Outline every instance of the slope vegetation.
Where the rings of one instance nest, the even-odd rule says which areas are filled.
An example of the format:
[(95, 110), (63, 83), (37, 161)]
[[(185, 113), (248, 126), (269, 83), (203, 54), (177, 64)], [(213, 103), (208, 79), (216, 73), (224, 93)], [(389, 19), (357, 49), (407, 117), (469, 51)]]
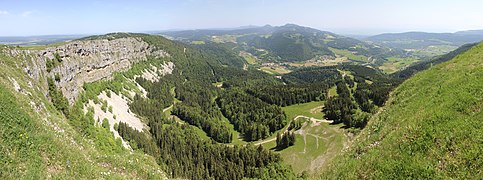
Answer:
[(398, 87), (393, 93), (386, 107), (382, 108), (371, 120), (367, 126), (356, 139), (350, 149), (345, 153), (318, 178), (341, 179), (396, 179), (402, 177), (420, 179), (446, 178), (467, 179), (475, 179), (483, 177), (483, 160), (482, 156), (483, 144), (483, 115), (482, 111), (483, 103), (483, 44), (479, 44), (468, 51), (455, 57), (453, 60), (434, 66), (428, 70), (417, 74)]
[(98, 135), (95, 140), (87, 138), (85, 134), (79, 132), (60, 111), (56, 110), (56, 104), (52, 104), (48, 99), (54, 94), (46, 95), (46, 87), (42, 85), (45, 80), (38, 81), (19, 68), (25, 67), (26, 60), (9, 55), (13, 47), (0, 46), (0, 165), (0, 179), (22, 179), (26, 177), (34, 179), (52, 178), (57, 179), (82, 178), (117, 178), (140, 179), (152, 178), (161, 179), (165, 176), (153, 157), (145, 155), (139, 152), (131, 152), (122, 148), (120, 140), (115, 140), (107, 129), (100, 127), (93, 128), (93, 134)]

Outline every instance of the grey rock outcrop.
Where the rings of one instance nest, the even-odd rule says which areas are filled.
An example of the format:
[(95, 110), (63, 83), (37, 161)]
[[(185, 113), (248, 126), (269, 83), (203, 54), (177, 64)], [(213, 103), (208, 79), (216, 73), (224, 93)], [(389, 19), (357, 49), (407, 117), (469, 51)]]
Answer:
[[(84, 83), (92, 82), (107, 78), (111, 78), (114, 72), (123, 71), (128, 69), (135, 63), (147, 60), (147, 56), (163, 57), (170, 56), (165, 51), (154, 48), (140, 38), (129, 37), (111, 40), (102, 39), (96, 40), (73, 41), (66, 44), (54, 47), (49, 47), (42, 50), (22, 50), (14, 49), (9, 53), (13, 56), (19, 56), (23, 58), (25, 63), (24, 71), (32, 78), (40, 81), (41, 78), (52, 77), (59, 73), (60, 79), (57, 84), (61, 89), (71, 104), (75, 101)], [(47, 72), (46, 61), (54, 59), (57, 53), (60, 57), (62, 61), (49, 72)]]

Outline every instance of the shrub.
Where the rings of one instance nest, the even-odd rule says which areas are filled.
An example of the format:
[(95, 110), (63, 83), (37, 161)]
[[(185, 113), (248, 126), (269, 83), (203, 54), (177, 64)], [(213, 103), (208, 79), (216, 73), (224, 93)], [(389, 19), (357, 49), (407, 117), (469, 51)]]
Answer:
[(60, 74), (56, 73), (54, 79), (55, 77), (55, 81), (59, 82), (61, 77), (60, 78)]
[(104, 118), (102, 122), (102, 127), (108, 129), (109, 129), (109, 125), (110, 127), (109, 122), (107, 118)]

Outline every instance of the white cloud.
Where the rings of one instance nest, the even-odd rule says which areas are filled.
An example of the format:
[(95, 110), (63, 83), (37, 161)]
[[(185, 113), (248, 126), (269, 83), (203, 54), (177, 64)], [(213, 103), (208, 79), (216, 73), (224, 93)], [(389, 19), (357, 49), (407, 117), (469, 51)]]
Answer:
[(29, 16), (34, 12), (31, 11), (25, 11), (21, 13), (22, 18), (23, 17), (27, 17)]
[(8, 11), (4, 11), (0, 10), (0, 15), (8, 15), (10, 13)]

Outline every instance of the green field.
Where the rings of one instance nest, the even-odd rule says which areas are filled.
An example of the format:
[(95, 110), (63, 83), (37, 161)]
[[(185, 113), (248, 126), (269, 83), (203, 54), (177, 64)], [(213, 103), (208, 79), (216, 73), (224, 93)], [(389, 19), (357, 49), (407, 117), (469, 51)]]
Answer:
[(331, 125), (327, 123), (321, 123), (317, 126), (313, 126), (313, 122), (307, 122), (303, 128), (299, 130), (296, 139), (295, 145), (281, 151), (280, 152), (281, 157), (284, 159), (284, 162), (292, 166), (294, 172), (299, 173), (305, 171), (310, 174), (314, 174), (321, 168), (325, 167), (329, 161), (342, 151), (347, 141), (347, 138), (344, 134), (344, 129), (341, 128), (342, 125)]
[(328, 97), (337, 96), (338, 95), (337, 92), (337, 86), (334, 86), (330, 88), (328, 92)]
[(240, 51), (240, 56), (244, 58), (248, 64), (252, 65), (257, 63), (258, 59), (257, 61), (257, 57), (256, 57), (251, 54), (247, 52), (242, 51), (241, 53)]
[(414, 54), (423, 56), (432, 57), (436, 56), (443, 55), (452, 51), (458, 48), (458, 46), (446, 45), (432, 45), (434, 46), (430, 46), (420, 49), (418, 49), (414, 50)]
[[(282, 109), (286, 114), (288, 119), (291, 120), (297, 116), (300, 115), (317, 118), (318, 119), (323, 119), (324, 114), (320, 111), (324, 104), (324, 102), (322, 101), (315, 101), (313, 102), (305, 103), (282, 107)], [(316, 110), (319, 109), (319, 111)]]
[(201, 45), (206, 43), (203, 41), (192, 41), (191, 44)]
[(386, 62), (381, 66), (378, 68), (380, 69), (384, 72), (389, 74), (395, 72), (416, 62), (420, 60), (419, 59), (410, 57), (405, 58), (391, 57), (389, 57), (387, 62)]
[(261, 67), (260, 70), (270, 74), (277, 75), (286, 74), (291, 72), (291, 71), (282, 66), (276, 66), (274, 67)]
[[(280, 151), (276, 151), (280, 154), (286, 164), (291, 165), (296, 173), (301, 173), (304, 171), (311, 174), (316, 173), (319, 169), (324, 167), (333, 157), (341, 151), (347, 142), (348, 138), (344, 134), (345, 130), (340, 127), (343, 125), (330, 125), (329, 123), (321, 122), (314, 123), (300, 116), (297, 121), (306, 121), (300, 130), (296, 131), (296, 140), (295, 145)], [(300, 115), (319, 119), (323, 119), (324, 114), (319, 110), (324, 102), (310, 102), (301, 104), (288, 106), (282, 108), (287, 115), (287, 118), (292, 119)], [(262, 144), (264, 147), (270, 149), (274, 149), (276, 145), (275, 141)]]
[[(324, 115), (320, 110), (324, 103), (323, 101), (315, 101), (313, 102), (305, 103), (282, 107), (282, 110), (286, 113), (288, 122), (292, 121), (296, 116), (300, 115), (309, 117), (313, 117), (318, 119), (322, 119)], [(282, 129), (275, 132), (269, 137), (265, 138), (265, 139), (253, 142), (255, 145), (259, 144), (263, 144), (264, 147), (270, 148), (274, 146), (275, 146), (275, 141), (267, 143), (264, 143), (268, 140), (272, 140), (276, 138), (277, 132), (284, 132), (288, 127), (289, 123), (287, 123), (287, 125), (283, 128)], [(273, 146), (268, 145), (273, 142)]]
[(368, 61), (368, 58), (366, 56), (362, 55), (356, 55), (352, 53), (352, 52), (348, 50), (344, 50), (332, 48), (329, 48), (331, 51), (338, 55), (347, 57), (348, 58), (352, 60), (356, 60), (366, 62)]

